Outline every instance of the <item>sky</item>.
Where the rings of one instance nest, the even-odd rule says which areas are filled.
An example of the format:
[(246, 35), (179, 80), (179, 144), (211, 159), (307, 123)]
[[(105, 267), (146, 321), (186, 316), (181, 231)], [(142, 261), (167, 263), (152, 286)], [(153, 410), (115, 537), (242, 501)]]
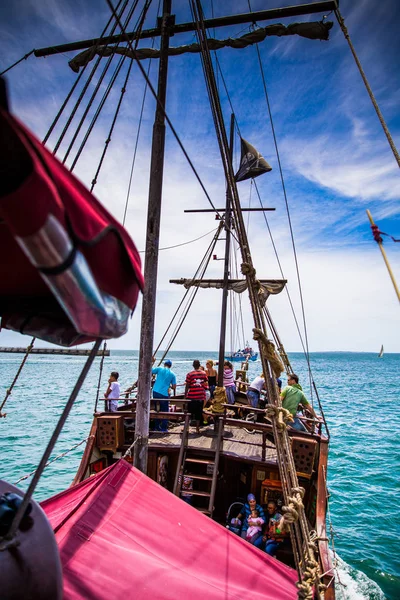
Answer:
[[(377, 245), (372, 238), (365, 209), (370, 209), (381, 230), (400, 238), (400, 173), (342, 33), (333, 14), (326, 17), (334, 22), (329, 41), (313, 41), (296, 37), (268, 38), (259, 45), (284, 177), (301, 278), (310, 351), (378, 351), (382, 343), (387, 352), (400, 352), (400, 307)], [(217, 224), (212, 213), (188, 215), (184, 209), (210, 207), (206, 198), (169, 129), (167, 133), (160, 247), (181, 246), (160, 251), (155, 342), (160, 339), (183, 294), (182, 288), (169, 284), (169, 279), (193, 276), (210, 241)], [(296, 312), (301, 323), (299, 293), (285, 203), (256, 49), (252, 46), (244, 50), (220, 49), (217, 56), (242, 136), (256, 146), (272, 167), (272, 171), (256, 180), (264, 206), (276, 208), (267, 217)], [(18, 0), (0, 5), (0, 71), (33, 49), (98, 36), (110, 15), (107, 4), (101, 0)], [(341, 0), (340, 8), (355, 47), (395, 143), (400, 147), (399, 85), (400, 59), (400, 7), (396, 0)], [(215, 205), (223, 206), (225, 195), (224, 177), (198, 54), (170, 58), (166, 110)], [(67, 63), (77, 52), (42, 58), (31, 56), (6, 74), (12, 110), (42, 140), (76, 78)], [(144, 89), (144, 80), (134, 65), (113, 135), (94, 193), (119, 221), (123, 217)], [(155, 102), (147, 95), (125, 224), (140, 252), (145, 247), (150, 148)], [(180, 332), (172, 349), (218, 350), (221, 292), (206, 290), (198, 294), (191, 314)], [(117, 104), (127, 68), (125, 64), (74, 171), (87, 186), (91, 184)], [(245, 214), (254, 263), (260, 278), (280, 278), (280, 273), (262, 213)], [(301, 344), (285, 292), (268, 300), (272, 316), (287, 351), (301, 351)], [(225, 1), (202, 2), (206, 17), (248, 12), (248, 0)], [(110, 348), (139, 348), (140, 301), (125, 336), (110, 343)], [(250, 181), (237, 184), (243, 207), (260, 205)], [(400, 286), (400, 245), (385, 240), (385, 248)], [(173, 0), (176, 23), (191, 21), (189, 1)], [(27, 337), (1, 330), (0, 345), (28, 345)], [(216, 30), (216, 38), (238, 37), (250, 29), (245, 24)], [(218, 78), (225, 121), (228, 126), (231, 109), (220, 73)], [(251, 0), (253, 11), (296, 2)], [(115, 57), (89, 113), (91, 118), (117, 62)], [(170, 42), (173, 46), (195, 42), (193, 33), (175, 35)], [(68, 116), (62, 116), (48, 142), (53, 149)], [(245, 336), (251, 341), (251, 314), (244, 297)], [(211, 261), (207, 277), (221, 277), (223, 261)], [(152, 2), (145, 28), (154, 26), (158, 3)], [(285, 25), (296, 21), (321, 20), (322, 14), (283, 20)], [(62, 160), (72, 135), (68, 132), (57, 155)], [(72, 123), (75, 128), (82, 116), (86, 101), (82, 103)], [(152, 61), (150, 75), (154, 86), (157, 80), (157, 63)], [(235, 138), (234, 167), (238, 167), (240, 142)], [(217, 243), (216, 254), (222, 258), (224, 241)], [(151, 40), (143, 40), (138, 47), (151, 47)], [(71, 166), (76, 144), (66, 164)]]

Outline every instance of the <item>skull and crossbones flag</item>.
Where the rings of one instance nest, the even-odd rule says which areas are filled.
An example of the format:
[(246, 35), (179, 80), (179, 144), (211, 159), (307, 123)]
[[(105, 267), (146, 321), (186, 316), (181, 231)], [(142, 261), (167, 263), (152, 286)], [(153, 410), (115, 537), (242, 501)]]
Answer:
[(241, 137), (241, 160), (239, 169), (235, 176), (237, 182), (256, 177), (272, 170), (271, 166), (267, 162), (259, 152), (248, 142)]

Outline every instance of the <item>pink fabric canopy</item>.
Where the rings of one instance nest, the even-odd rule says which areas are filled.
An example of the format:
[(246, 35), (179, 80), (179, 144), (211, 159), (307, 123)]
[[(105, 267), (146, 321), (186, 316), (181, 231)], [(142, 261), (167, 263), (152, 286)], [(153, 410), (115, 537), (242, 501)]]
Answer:
[(295, 571), (252, 546), (173, 495), (121, 459), (111, 467), (41, 504), (55, 532), (63, 567), (65, 600), (148, 599), (169, 599), (212, 600), (216, 599), (287, 600), (297, 598), (296, 580), (297, 576)]

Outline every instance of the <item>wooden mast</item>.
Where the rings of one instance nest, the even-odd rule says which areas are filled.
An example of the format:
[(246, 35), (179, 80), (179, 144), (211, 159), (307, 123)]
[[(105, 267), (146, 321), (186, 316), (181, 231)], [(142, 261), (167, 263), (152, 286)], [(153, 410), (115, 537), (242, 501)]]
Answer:
[[(218, 385), (219, 387), (223, 386), (223, 379), (225, 352), (226, 326), (227, 307), (228, 295), (229, 266), (230, 254), (230, 246), (231, 212), (231, 197), (229, 185), (227, 185), (225, 216), (225, 242), (224, 275), (221, 316), (220, 338), (219, 353), (218, 376)], [(234, 129), (234, 113), (231, 114), (230, 133), (230, 156), (232, 161), (233, 151)]]
[(158, 98), (153, 129), (149, 192), (144, 277), (145, 281), (141, 325), (138, 382), (138, 393), (136, 407), (136, 417), (134, 459), (134, 465), (143, 472), (147, 471), (150, 399), (151, 389), (151, 376), (153, 349), (159, 245), (164, 158), (165, 140), (165, 107), (167, 83), (169, 39), (170, 35), (169, 28), (171, 24), (171, 0), (163, 0), (163, 14), (161, 20), (161, 35), (160, 56), (157, 94)]
[[(385, 251), (383, 247), (383, 245), (382, 241), (376, 240), (380, 249), (381, 252), (388, 271), (398, 299), (400, 302), (400, 291), (398, 287), (393, 273), (389, 262)], [(371, 226), (371, 227), (375, 227), (375, 224), (373, 220), (372, 216), (369, 210), (367, 209), (367, 213)]]

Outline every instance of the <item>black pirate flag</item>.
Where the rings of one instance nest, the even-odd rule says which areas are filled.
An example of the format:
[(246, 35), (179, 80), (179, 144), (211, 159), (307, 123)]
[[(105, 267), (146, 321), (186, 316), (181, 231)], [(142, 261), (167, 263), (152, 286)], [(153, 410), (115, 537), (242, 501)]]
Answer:
[(237, 182), (256, 177), (272, 170), (271, 166), (267, 162), (257, 150), (248, 142), (241, 137), (241, 160), (239, 169), (235, 177)]

